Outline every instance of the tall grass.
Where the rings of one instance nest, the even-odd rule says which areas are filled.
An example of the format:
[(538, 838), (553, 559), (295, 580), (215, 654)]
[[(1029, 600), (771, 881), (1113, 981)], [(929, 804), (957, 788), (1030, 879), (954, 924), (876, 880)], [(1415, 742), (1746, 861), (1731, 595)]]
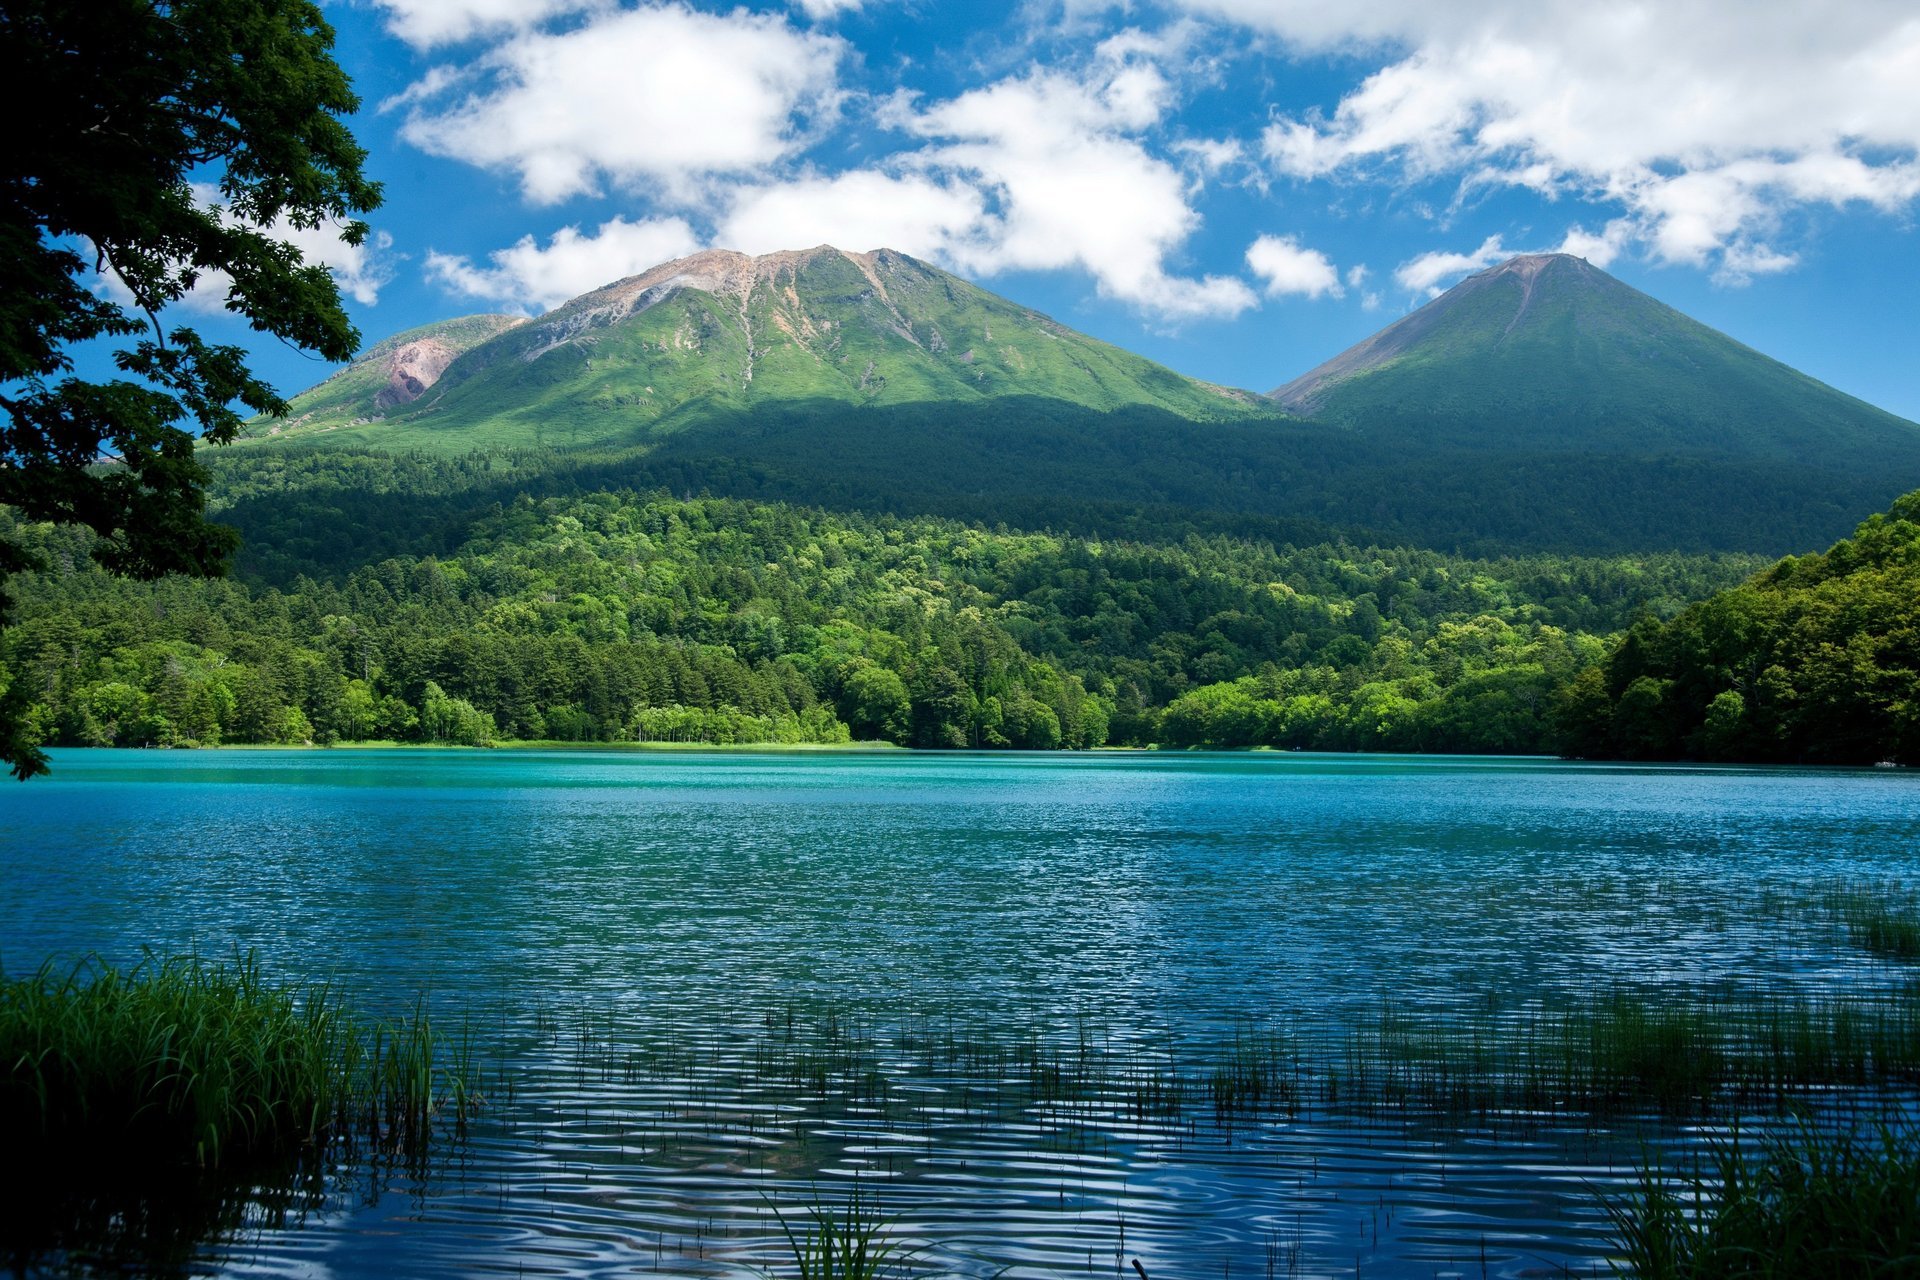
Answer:
[(251, 956), (224, 965), (185, 957), (147, 961), (128, 971), (95, 961), (63, 974), (46, 965), (30, 978), (0, 980), (0, 1126), (22, 1154), (64, 1160), (100, 1153), (148, 1167), (187, 1166), (214, 1168), (257, 1157), (281, 1155), (334, 1140), (367, 1141), (397, 1152), (418, 1152), (443, 1114), (458, 1123), (471, 1103), (464, 1049), (437, 1034), (423, 1009), (393, 1022), (370, 1022), (352, 1013), (322, 985), (295, 991), (267, 983)]
[(836, 1208), (817, 1197), (807, 1210), (807, 1221), (795, 1225), (776, 1206), (772, 1208), (792, 1251), (797, 1280), (874, 1280), (891, 1273), (904, 1273), (910, 1260), (886, 1237), (886, 1221), (880, 1216), (877, 1205), (856, 1183), (847, 1202)]
[(1870, 1131), (1830, 1132), (1807, 1122), (1754, 1148), (1732, 1137), (1712, 1151), (1713, 1173), (1699, 1166), (1683, 1176), (1644, 1169), (1637, 1194), (1610, 1207), (1623, 1253), (1618, 1270), (1641, 1280), (1718, 1280), (1722, 1277), (1789, 1280), (1920, 1276), (1920, 1133), (1910, 1123), (1884, 1124)]
[(1898, 960), (1920, 960), (1920, 892), (1903, 883), (1876, 882), (1843, 885), (1829, 890), (1825, 896), (1825, 907), (1844, 925), (1849, 941), (1864, 950)]

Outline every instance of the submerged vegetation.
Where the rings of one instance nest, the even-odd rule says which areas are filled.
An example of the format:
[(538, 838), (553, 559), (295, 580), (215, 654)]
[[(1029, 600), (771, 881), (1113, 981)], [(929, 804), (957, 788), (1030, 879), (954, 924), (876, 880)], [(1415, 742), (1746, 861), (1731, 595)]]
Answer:
[(1920, 890), (1903, 883), (1851, 883), (1829, 889), (1820, 896), (1820, 903), (1843, 927), (1850, 942), (1861, 949), (1897, 961), (1920, 959)]
[(251, 958), (220, 966), (190, 957), (148, 961), (126, 972), (98, 961), (63, 975), (46, 966), (31, 976), (0, 981), (0, 1123), (19, 1153), (72, 1168), (99, 1157), (148, 1169), (221, 1167), (286, 1156), (337, 1141), (415, 1153), (428, 1143), (438, 1120), (462, 1125), (472, 1103), (464, 1048), (437, 1033), (423, 1010), (392, 1022), (371, 1022), (350, 1012), (322, 986), (295, 991), (269, 984)]
[(961, 1091), (985, 1118), (1035, 1108), (1103, 1109), (1120, 1121), (1211, 1117), (1221, 1123), (1306, 1116), (1397, 1114), (1527, 1124), (1558, 1114), (1635, 1118), (1707, 1116), (1738, 1109), (1780, 1110), (1835, 1089), (1877, 1090), (1920, 1083), (1920, 986), (1871, 994), (1789, 998), (1734, 995), (1708, 1000), (1603, 990), (1510, 1008), (1490, 999), (1474, 1011), (1419, 1018), (1391, 1009), (1355, 1024), (1247, 1025), (1221, 1040), (1181, 1043), (1092, 1024), (968, 1024), (930, 1016), (887, 1022), (834, 1008), (771, 1015), (749, 1044), (679, 1040), (624, 1023), (617, 1011), (580, 1015), (566, 1037), (581, 1072), (610, 1079), (735, 1077), (753, 1095), (778, 1089), (817, 1106), (839, 1101), (911, 1126), (928, 1099)]

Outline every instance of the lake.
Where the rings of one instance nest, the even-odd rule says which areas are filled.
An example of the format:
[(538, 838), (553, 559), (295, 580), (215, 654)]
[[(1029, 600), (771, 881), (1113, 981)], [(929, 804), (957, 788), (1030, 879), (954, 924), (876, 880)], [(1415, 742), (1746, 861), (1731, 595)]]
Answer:
[[(0, 962), (15, 976), (54, 958), (251, 950), (274, 976), (325, 979), (367, 1009), (429, 1008), (471, 1028), (490, 1100), (468, 1135), (425, 1169), (346, 1164), (296, 1221), (255, 1220), (200, 1253), (206, 1270), (239, 1275), (763, 1275), (787, 1256), (776, 1217), (861, 1194), (877, 1200), (891, 1234), (934, 1274), (1030, 1277), (1079, 1275), (1226, 1276), (1533, 1276), (1607, 1273), (1606, 1195), (1622, 1193), (1647, 1145), (1682, 1149), (1713, 1125), (1551, 1113), (1467, 1118), (1310, 1107), (1223, 1119), (1208, 1107), (1141, 1105), (1139, 1063), (1170, 1073), (1262, 1035), (1312, 1033), (1335, 1045), (1344, 1028), (1625, 990), (1663, 998), (1894, 989), (1911, 973), (1860, 950), (1807, 907), (1826, 886), (1920, 876), (1920, 777), (1906, 771), (1609, 766), (1537, 760), (1249, 754), (592, 753), (333, 750), (204, 752), (55, 751), (53, 778), (0, 789)], [(1128, 1090), (1096, 1080), (1035, 1092), (1035, 1062), (1129, 1063)]]

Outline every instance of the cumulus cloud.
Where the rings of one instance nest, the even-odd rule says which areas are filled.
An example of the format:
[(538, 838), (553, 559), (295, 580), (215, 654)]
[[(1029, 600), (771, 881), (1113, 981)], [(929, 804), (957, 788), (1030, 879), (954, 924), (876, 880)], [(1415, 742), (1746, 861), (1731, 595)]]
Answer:
[(610, 7), (610, 0), (377, 0), (378, 7), (385, 12), (388, 30), (414, 47), (424, 49), (500, 31), (529, 28), (558, 15)]
[(428, 278), (453, 293), (512, 307), (543, 311), (596, 288), (698, 250), (701, 244), (690, 226), (680, 218), (631, 221), (615, 217), (588, 236), (574, 226), (563, 227), (542, 246), (530, 234), (510, 247), (489, 253), (487, 266), (476, 265), (469, 257), (430, 252), (425, 263)]
[[(1301, 246), (1295, 238), (1261, 235), (1249, 248), (1245, 256), (1248, 265), (1263, 282), (1267, 296), (1301, 295), (1310, 298), (1326, 296), (1339, 297), (1344, 293), (1339, 272), (1322, 252)], [(1360, 278), (1364, 278), (1364, 268), (1356, 268)]]
[(1623, 218), (1610, 221), (1598, 232), (1590, 232), (1578, 224), (1568, 230), (1555, 251), (1582, 257), (1601, 269), (1609, 266), (1623, 251), (1632, 232), (1632, 222)]
[(1395, 280), (1407, 290), (1433, 294), (1439, 293), (1441, 283), (1470, 272), (1484, 269), (1513, 255), (1503, 244), (1501, 236), (1488, 237), (1476, 250), (1469, 253), (1438, 251), (1422, 254), (1400, 265), (1395, 271)]
[(704, 176), (757, 172), (796, 151), (804, 134), (803, 116), (837, 110), (837, 72), (846, 47), (837, 37), (798, 30), (783, 17), (746, 11), (715, 16), (673, 3), (600, 13), (572, 31), (517, 33), (461, 72), (438, 68), (392, 104), (408, 108), (401, 136), (430, 153), (516, 174), (527, 197), (542, 204), (599, 192), (604, 184), (653, 184), (678, 192)]
[(717, 244), (755, 254), (827, 243), (856, 252), (888, 247), (919, 257), (946, 258), (952, 245), (969, 237), (986, 216), (985, 196), (977, 189), (954, 179), (940, 180), (920, 173), (894, 175), (874, 170), (858, 170), (830, 177), (814, 176), (736, 191), (715, 237)]
[[(1920, 21), (1908, 0), (1860, 0), (1838, 7), (1700, 0), (1593, 5), (1584, 0), (1379, 0), (1341, 7), (1306, 0), (1180, 0), (1188, 10), (1264, 29), (1296, 52), (1385, 54), (1388, 62), (1326, 113), (1273, 119), (1261, 139), (1267, 160), (1281, 173), (1306, 179), (1392, 168), (1415, 180), (1451, 175), (1466, 183), (1495, 181), (1615, 203), (1630, 221), (1623, 230), (1660, 260), (1716, 267), (1729, 277), (1775, 268), (1792, 257), (1770, 244), (1783, 212), (1798, 206), (1860, 204), (1896, 212), (1920, 197)], [(1595, 246), (1617, 253), (1625, 233)]]
[(1235, 315), (1258, 303), (1247, 283), (1232, 276), (1187, 277), (1172, 271), (1168, 261), (1199, 226), (1199, 215), (1189, 206), (1186, 180), (1177, 167), (1152, 153), (1138, 135), (1159, 123), (1174, 101), (1173, 86), (1156, 62), (1156, 42), (1126, 32), (1101, 44), (1089, 65), (1080, 69), (1038, 68), (924, 107), (901, 101), (889, 112), (889, 121), (927, 143), (897, 162), (949, 188), (961, 183), (983, 194), (983, 213), (964, 233), (948, 236), (944, 256), (960, 268), (990, 275), (1007, 269), (1085, 269), (1102, 293), (1168, 319)]
[[(873, 120), (908, 140), (894, 153), (840, 173), (798, 163), (840, 108), (839, 72), (849, 48), (840, 38), (746, 9), (715, 16), (676, 2), (592, 10), (575, 24), (517, 30), (467, 64), (437, 65), (385, 106), (405, 113), (401, 136), (426, 151), (515, 175), (529, 200), (545, 204), (626, 187), (712, 232), (712, 243), (756, 251), (826, 242), (850, 248), (895, 247), (982, 276), (1009, 270), (1084, 269), (1102, 294), (1164, 319), (1235, 315), (1257, 304), (1258, 294), (1234, 274), (1198, 275), (1180, 269), (1179, 256), (1201, 221), (1192, 204), (1201, 178), (1247, 155), (1233, 140), (1169, 144), (1156, 137), (1178, 102), (1174, 76), (1191, 23), (1152, 33), (1128, 28), (1057, 64), (1030, 68), (944, 99), (922, 100), (904, 92), (872, 105)], [(571, 247), (558, 239), (552, 246), (523, 241), (481, 263), (439, 255), (431, 263), (435, 280), (464, 292), (546, 306), (554, 297), (530, 264)], [(857, 6), (844, 0), (795, 0), (810, 19)], [(558, 12), (525, 0), (519, 16)]]

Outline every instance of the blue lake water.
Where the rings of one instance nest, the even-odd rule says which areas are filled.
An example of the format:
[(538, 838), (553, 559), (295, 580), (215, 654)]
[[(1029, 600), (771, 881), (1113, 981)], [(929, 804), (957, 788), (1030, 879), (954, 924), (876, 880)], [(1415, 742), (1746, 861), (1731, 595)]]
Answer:
[(1155, 1276), (1510, 1276), (1606, 1273), (1607, 1226), (1597, 1191), (1623, 1187), (1647, 1134), (1568, 1117), (1494, 1130), (1392, 1118), (1294, 1116), (1220, 1127), (1190, 1116), (1141, 1119), (1101, 1103), (990, 1106), (993, 1081), (902, 1079), (911, 1105), (771, 1090), (743, 1065), (771, 1026), (825, 1014), (895, 1031), (917, 1019), (1178, 1054), (1254, 1027), (1362, 1023), (1388, 1008), (1420, 1015), (1618, 987), (1682, 994), (1872, 989), (1909, 978), (1790, 909), (1826, 884), (1920, 878), (1920, 778), (1907, 771), (1625, 767), (1528, 760), (1284, 755), (605, 754), (346, 751), (55, 752), (53, 778), (0, 790), (0, 962), (14, 975), (52, 958), (252, 950), (272, 975), (327, 979), (365, 1008), (406, 1008), (423, 995), (443, 1017), (470, 1019), (499, 1083), (470, 1138), (429, 1171), (341, 1170), (338, 1190), (297, 1225), (258, 1227), (207, 1249), (206, 1269), (234, 1274), (762, 1275), (783, 1257), (772, 1205), (791, 1211), (860, 1181), (929, 1271), (987, 1276), (1131, 1275), (1135, 1256)]

